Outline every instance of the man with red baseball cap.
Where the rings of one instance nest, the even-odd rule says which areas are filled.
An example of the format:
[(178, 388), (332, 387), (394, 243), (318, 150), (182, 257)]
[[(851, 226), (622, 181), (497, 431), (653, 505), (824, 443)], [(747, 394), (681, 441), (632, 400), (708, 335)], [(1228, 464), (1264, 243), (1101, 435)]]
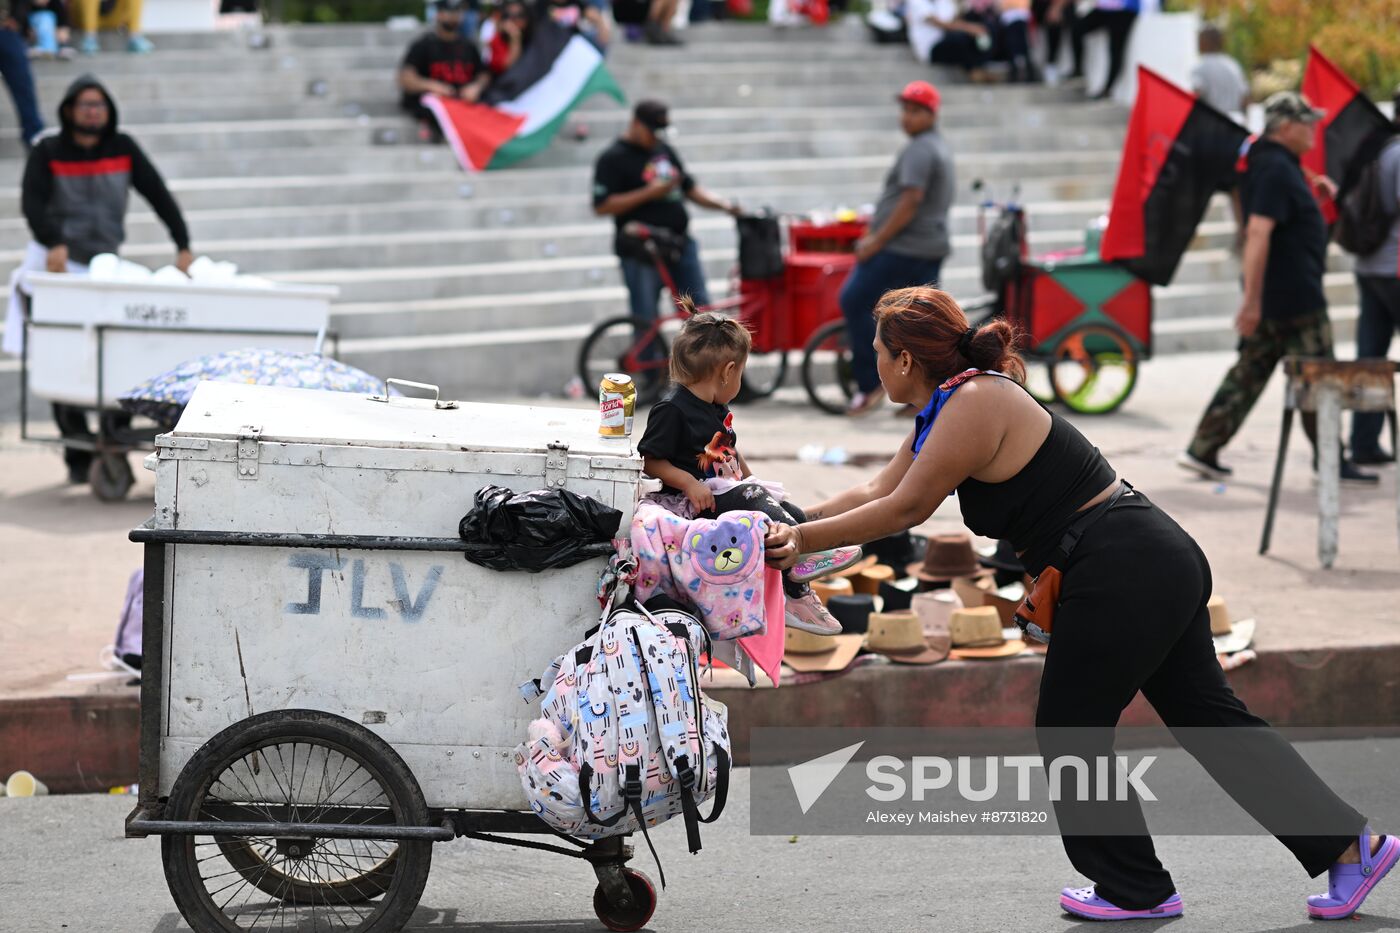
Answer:
[(888, 290), (938, 282), (942, 262), (950, 250), (948, 215), (955, 184), (952, 154), (936, 128), (940, 97), (938, 90), (926, 81), (912, 81), (896, 97), (901, 106), (901, 126), (909, 138), (887, 176), (867, 234), (856, 245), (857, 264), (842, 290), (840, 302), (848, 327), (853, 373), (858, 387), (847, 413), (860, 416), (873, 410), (884, 400), (873, 349), (875, 330), (873, 310), (880, 297)]

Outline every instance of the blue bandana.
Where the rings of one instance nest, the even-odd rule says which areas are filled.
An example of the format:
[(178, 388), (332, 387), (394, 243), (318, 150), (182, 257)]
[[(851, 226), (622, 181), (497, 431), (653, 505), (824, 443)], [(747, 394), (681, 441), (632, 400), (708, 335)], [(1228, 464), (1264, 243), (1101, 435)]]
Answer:
[(968, 369), (946, 381), (936, 389), (929, 402), (915, 418), (915, 434), (911, 449), (916, 460), (940, 411), (960, 386), (973, 376), (985, 374), (1005, 376), (1001, 373), (988, 370)]

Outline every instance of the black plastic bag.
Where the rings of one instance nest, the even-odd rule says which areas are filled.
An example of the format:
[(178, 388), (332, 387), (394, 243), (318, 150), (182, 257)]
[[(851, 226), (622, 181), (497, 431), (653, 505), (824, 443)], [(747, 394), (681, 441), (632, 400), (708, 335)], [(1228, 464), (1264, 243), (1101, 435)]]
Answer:
[(466, 559), (478, 565), (501, 571), (520, 570), (531, 572), (571, 566), (585, 560), (613, 554), (612, 540), (619, 530), (622, 513), (595, 500), (564, 490), (539, 490), (518, 494), (507, 488), (489, 485), (476, 492), (473, 509), (459, 522), (459, 533), (466, 545)]
[(785, 270), (781, 241), (781, 228), (777, 217), (765, 213), (738, 218), (740, 276), (745, 280), (767, 280), (782, 276)]

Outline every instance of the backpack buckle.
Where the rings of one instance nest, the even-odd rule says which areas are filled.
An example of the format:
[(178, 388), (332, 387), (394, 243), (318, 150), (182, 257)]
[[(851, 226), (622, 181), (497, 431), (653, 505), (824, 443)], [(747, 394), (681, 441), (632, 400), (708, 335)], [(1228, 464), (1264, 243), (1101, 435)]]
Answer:
[(639, 769), (635, 766), (628, 766), (625, 772), (626, 777), (622, 783), (622, 791), (624, 799), (633, 800), (641, 800), (643, 785)]

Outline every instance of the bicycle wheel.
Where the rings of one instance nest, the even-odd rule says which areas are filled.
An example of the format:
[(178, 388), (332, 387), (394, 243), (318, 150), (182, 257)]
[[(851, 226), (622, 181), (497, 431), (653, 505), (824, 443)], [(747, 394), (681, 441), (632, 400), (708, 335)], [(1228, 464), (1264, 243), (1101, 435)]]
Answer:
[[(265, 931), (334, 929), (364, 933), (391, 933), (400, 929), (416, 908), (426, 882), (431, 860), (431, 842), (232, 835), (161, 837), (167, 884), (180, 912), (196, 933), (251, 933)], [(308, 710), (281, 710), (248, 718), (216, 735), (193, 755), (173, 787), (165, 812), (171, 819), (229, 822), (279, 822), (425, 826), (430, 816), (420, 790), (407, 766), (388, 744), (364, 728), (328, 713)]]
[(769, 397), (780, 388), (785, 379), (789, 363), (786, 350), (779, 350), (764, 354), (750, 354), (742, 379), (740, 390), (735, 401), (746, 403)]
[(620, 316), (602, 321), (584, 340), (578, 356), (578, 373), (587, 391), (596, 391), (604, 375), (611, 373), (625, 373), (633, 377), (637, 387), (639, 404), (649, 404), (658, 398), (669, 383), (669, 348), (661, 328), (651, 329), (652, 322), (627, 316)]
[(817, 329), (809, 339), (804, 350), (802, 365), (803, 384), (811, 401), (821, 410), (834, 414), (843, 414), (855, 392), (855, 383), (851, 365), (848, 336), (844, 320), (835, 320)]
[(1089, 324), (1074, 329), (1059, 341), (1051, 355), (1050, 376), (1055, 397), (1074, 411), (1086, 414), (1107, 414), (1120, 407), (1134, 389), (1137, 373), (1137, 354), (1127, 337), (1114, 328), (1098, 324)]

